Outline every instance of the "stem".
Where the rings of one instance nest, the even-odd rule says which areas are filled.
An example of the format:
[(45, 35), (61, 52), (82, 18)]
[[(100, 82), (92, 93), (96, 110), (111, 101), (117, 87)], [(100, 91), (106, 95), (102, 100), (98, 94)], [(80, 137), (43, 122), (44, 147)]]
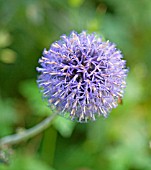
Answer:
[(4, 137), (0, 139), (0, 148), (4, 146), (5, 145), (11, 145), (16, 144), (20, 142), (28, 139), (31, 138), (36, 135), (43, 131), (49, 127), (53, 119), (56, 115), (56, 113), (53, 114), (45, 119), (41, 122), (33, 127), (24, 131), (20, 133), (7, 136)]

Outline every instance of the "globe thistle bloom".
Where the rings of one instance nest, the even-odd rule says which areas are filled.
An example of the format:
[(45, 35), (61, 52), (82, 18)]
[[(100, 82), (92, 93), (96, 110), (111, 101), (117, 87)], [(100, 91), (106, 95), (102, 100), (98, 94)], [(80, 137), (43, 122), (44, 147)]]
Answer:
[(65, 117), (69, 117), (73, 120), (76, 120), (80, 122), (86, 122), (89, 120), (95, 120), (98, 115), (103, 115), (105, 118), (111, 110), (117, 106), (119, 96), (121, 99), (123, 96), (124, 89), (126, 85), (125, 79), (127, 75), (128, 70), (126, 68), (126, 61), (122, 59), (123, 57), (120, 51), (116, 48), (115, 44), (108, 41), (104, 41), (94, 33), (88, 35), (86, 31), (79, 34), (73, 31), (69, 36), (62, 35), (60, 40), (53, 43), (48, 51), (45, 49), (42, 56), (39, 60), (41, 67), (38, 67), (37, 70), (40, 74), (37, 81), (39, 86), (42, 90), (43, 96), (48, 99), (49, 103), (55, 105), (60, 114), (64, 115)]

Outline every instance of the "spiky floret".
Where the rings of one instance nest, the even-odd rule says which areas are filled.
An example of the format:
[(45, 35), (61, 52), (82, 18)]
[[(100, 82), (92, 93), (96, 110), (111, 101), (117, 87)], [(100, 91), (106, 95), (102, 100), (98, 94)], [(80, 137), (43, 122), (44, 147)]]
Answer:
[(81, 122), (85, 122), (88, 120), (95, 120), (96, 115), (103, 115), (105, 118), (111, 110), (113, 108), (117, 107), (117, 101), (118, 97), (123, 97), (123, 91), (126, 85), (125, 79), (127, 75), (128, 70), (126, 68), (126, 61), (122, 59), (123, 57), (120, 51), (116, 48), (115, 44), (108, 41), (104, 41), (94, 33), (88, 35), (86, 31), (79, 34), (73, 31), (69, 36), (62, 35), (60, 40), (53, 43), (48, 51), (45, 49), (42, 56), (39, 60), (41, 67), (37, 67), (37, 71), (41, 73), (37, 81), (43, 93), (43, 96), (47, 98), (50, 103), (56, 106), (60, 114), (65, 115), (65, 113), (69, 113), (69, 117), (73, 120), (77, 120)]

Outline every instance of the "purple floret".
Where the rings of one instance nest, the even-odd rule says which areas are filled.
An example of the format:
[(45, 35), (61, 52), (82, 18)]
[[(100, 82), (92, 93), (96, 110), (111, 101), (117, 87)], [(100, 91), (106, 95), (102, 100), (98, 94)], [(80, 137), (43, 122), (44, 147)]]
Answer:
[(53, 43), (48, 51), (44, 49), (43, 56), (39, 60), (41, 67), (38, 67), (37, 70), (40, 74), (38, 81), (39, 86), (42, 90), (43, 96), (48, 99), (49, 104), (55, 105), (60, 114), (64, 115), (64, 116), (68, 115), (72, 120), (76, 120), (82, 122), (86, 122), (89, 120), (94, 120), (99, 115), (107, 116), (111, 109), (117, 107), (117, 101), (119, 97), (122, 98), (126, 84), (125, 79), (127, 75), (128, 70), (126, 68), (126, 61), (122, 59), (123, 57), (120, 51), (116, 48), (115, 44), (108, 41), (102, 41), (102, 39), (95, 34), (88, 34), (84, 31), (80, 34), (73, 32), (68, 36), (62, 35), (60, 40)]

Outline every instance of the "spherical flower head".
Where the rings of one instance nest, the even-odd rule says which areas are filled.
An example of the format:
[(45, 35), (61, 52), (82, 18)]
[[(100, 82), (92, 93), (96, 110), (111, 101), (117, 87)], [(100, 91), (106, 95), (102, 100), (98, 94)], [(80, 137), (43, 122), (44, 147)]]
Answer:
[(42, 91), (44, 97), (47, 98), (50, 105), (54, 105), (61, 115), (65, 116), (77, 121), (82, 122), (86, 122), (89, 120), (95, 120), (98, 115), (102, 115), (106, 118), (110, 111), (118, 105), (118, 98), (122, 98), (123, 96), (124, 89), (126, 85), (125, 79), (127, 75), (128, 70), (126, 68), (126, 61), (122, 59), (123, 57), (120, 51), (116, 48), (115, 44), (108, 41), (104, 41), (94, 33), (88, 35), (86, 31), (79, 34), (73, 31), (69, 36), (62, 35), (60, 40), (53, 43), (48, 51), (44, 49), (43, 56), (39, 60), (41, 67), (38, 67), (37, 70), (40, 74), (37, 81)]

